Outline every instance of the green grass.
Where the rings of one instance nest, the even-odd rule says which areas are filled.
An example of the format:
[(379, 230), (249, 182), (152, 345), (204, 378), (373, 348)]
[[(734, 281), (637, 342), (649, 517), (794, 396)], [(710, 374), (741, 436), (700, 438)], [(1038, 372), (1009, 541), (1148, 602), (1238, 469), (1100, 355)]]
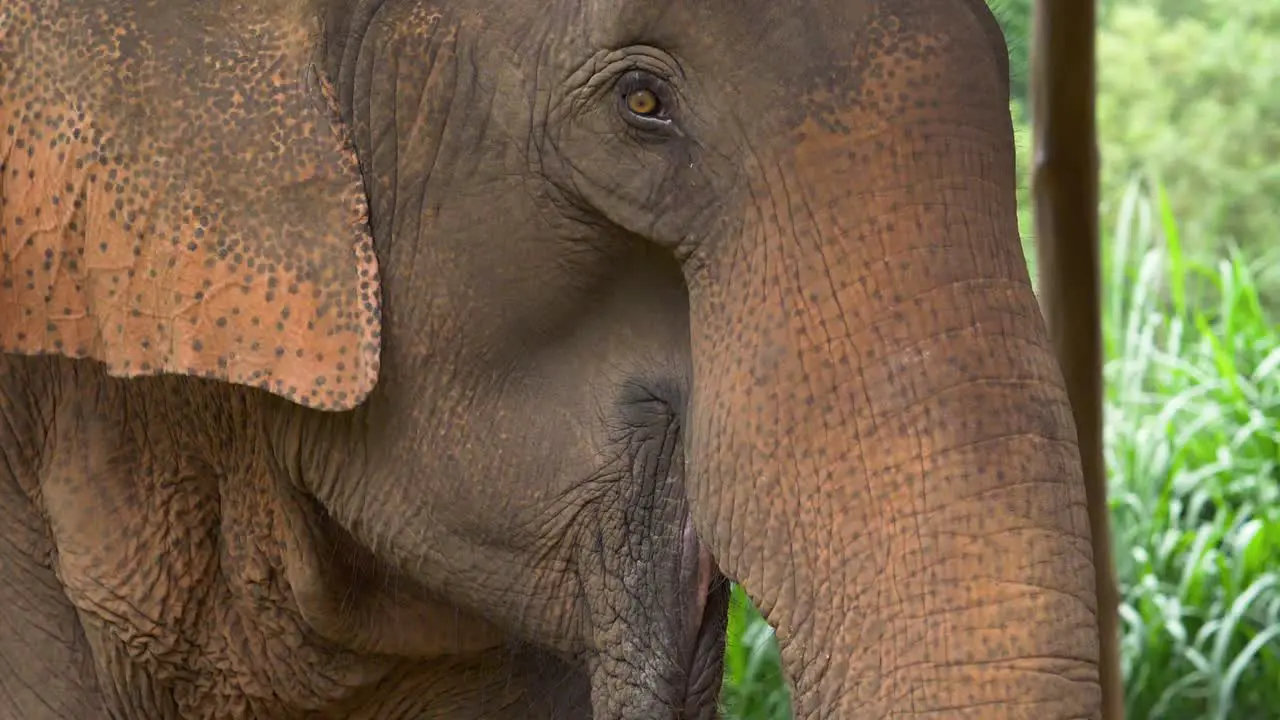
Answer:
[[(1213, 267), (1192, 263), (1183, 256), (1181, 236), (1161, 193), (1135, 181), (1119, 203), (1104, 257), (1104, 334), (1106, 354), (1106, 444), (1115, 557), (1121, 593), (1122, 651), (1129, 719), (1208, 720), (1275, 717), (1280, 711), (1280, 330), (1261, 308), (1249, 263), (1232, 251)], [(782, 679), (773, 632), (736, 587), (730, 621), (723, 702), (727, 718), (734, 720), (779, 720), (790, 717), (788, 689)]]
[(782, 674), (778, 649), (773, 629), (761, 616), (740, 587), (735, 585), (732, 593), (728, 626), (725, 660), (725, 680), (722, 687), (721, 704), (726, 720), (778, 720), (791, 718), (790, 694)]
[(1280, 332), (1263, 311), (1248, 263), (1233, 251), (1212, 267), (1187, 262), (1174, 219), (1159, 193), (1147, 193), (1135, 182), (1120, 205), (1107, 265), (1104, 332), (1107, 354), (1106, 446), (1117, 571), (1122, 590), (1123, 657), (1129, 718), (1213, 719), (1274, 717), (1280, 710), (1280, 471)]

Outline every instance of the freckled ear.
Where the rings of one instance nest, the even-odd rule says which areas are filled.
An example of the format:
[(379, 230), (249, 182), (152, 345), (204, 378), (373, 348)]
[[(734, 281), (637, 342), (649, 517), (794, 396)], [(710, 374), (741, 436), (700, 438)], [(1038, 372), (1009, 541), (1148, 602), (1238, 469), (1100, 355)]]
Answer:
[(84, 0), (68, 3), (10, 0), (0, 36), (0, 352), (97, 358), (117, 377), (179, 372), (260, 387), (309, 407), (344, 411), (362, 402), (377, 380), (380, 330), (377, 270), (358, 165), (344, 138), (331, 89), (310, 62), (321, 30), (302, 2), (221, 3)]

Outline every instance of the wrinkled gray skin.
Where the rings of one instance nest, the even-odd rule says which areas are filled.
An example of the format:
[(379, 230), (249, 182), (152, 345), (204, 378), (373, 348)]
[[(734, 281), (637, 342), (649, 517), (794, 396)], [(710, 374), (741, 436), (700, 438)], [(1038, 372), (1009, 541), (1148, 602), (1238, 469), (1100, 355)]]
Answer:
[[(711, 718), (719, 682), (727, 576), (740, 581), (776, 626), (798, 718), (1099, 718), (1095, 605), (1087, 519), (1069, 408), (1030, 288), (1017, 238), (1005, 51), (999, 32), (981, 0), (653, 1), (338, 0), (318, 9), (317, 66), (333, 82), (364, 178), (382, 288), (382, 364), (378, 387), (362, 406), (344, 414), (313, 411), (257, 389), (185, 376), (111, 379), (91, 360), (7, 356), (0, 365), (1, 607), (0, 718)], [(667, 117), (636, 116), (625, 99), (639, 89), (654, 92)]]

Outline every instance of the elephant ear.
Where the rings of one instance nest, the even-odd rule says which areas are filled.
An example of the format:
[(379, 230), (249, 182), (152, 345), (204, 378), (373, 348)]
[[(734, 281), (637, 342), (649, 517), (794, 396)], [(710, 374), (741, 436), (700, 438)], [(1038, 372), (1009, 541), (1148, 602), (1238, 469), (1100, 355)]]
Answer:
[(115, 377), (179, 373), (259, 387), (311, 408), (347, 410), (364, 400), (377, 380), (380, 328), (377, 270), (358, 165), (347, 143), (332, 89), (311, 62), (322, 32), (309, 0), (269, 0), (241, 3), (188, 0), (5, 0), (0, 30), (0, 352), (99, 359)]

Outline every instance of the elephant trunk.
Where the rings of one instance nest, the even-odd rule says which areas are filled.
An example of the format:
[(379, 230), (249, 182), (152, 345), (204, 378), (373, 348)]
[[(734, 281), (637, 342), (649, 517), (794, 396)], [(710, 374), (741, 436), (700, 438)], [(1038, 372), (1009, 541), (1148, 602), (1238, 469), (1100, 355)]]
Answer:
[(798, 718), (960, 717), (1049, 719), (1099, 717), (1098, 643), (1089, 523), (1073, 422), (1064, 386), (1028, 277), (1017, 234), (1010, 139), (1007, 112), (971, 122), (920, 122), (874, 128), (855, 141), (848, 132), (807, 124), (794, 146), (754, 172), (741, 227), (688, 265), (695, 378), (689, 432), (690, 495), (696, 526), (726, 575), (740, 582), (777, 630)]

